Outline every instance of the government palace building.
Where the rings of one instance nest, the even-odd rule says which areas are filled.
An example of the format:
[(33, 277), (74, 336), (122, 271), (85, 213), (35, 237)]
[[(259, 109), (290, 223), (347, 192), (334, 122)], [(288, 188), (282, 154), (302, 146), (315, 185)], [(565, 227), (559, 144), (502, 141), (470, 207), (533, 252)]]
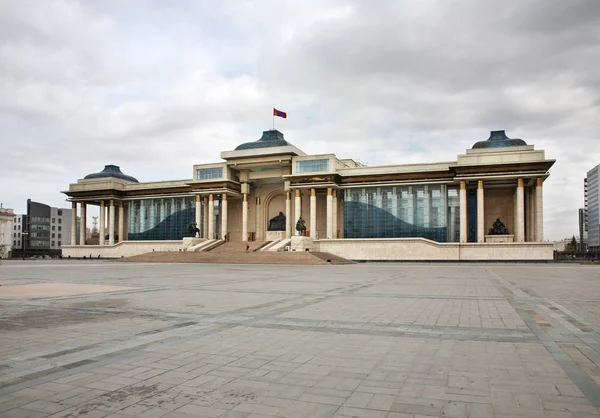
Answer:
[[(112, 165), (78, 180), (65, 191), (73, 206), (71, 246), (63, 246), (63, 256), (123, 257), (154, 251), (206, 251), (224, 242), (264, 241), (259, 251), (312, 251), (327, 252), (356, 261), (427, 260), (452, 261), (501, 260), (552, 260), (552, 243), (544, 242), (543, 219), (543, 185), (555, 160), (546, 159), (544, 152), (520, 139), (509, 139), (503, 131), (492, 131), (489, 138), (476, 143), (453, 161), (379, 166), (365, 166), (351, 159), (338, 158), (335, 154), (308, 155), (287, 141), (279, 130), (267, 130), (257, 141), (240, 144), (234, 150), (221, 152), (221, 162), (194, 165), (191, 179), (141, 182)], [(99, 239), (93, 242), (86, 238), (86, 212), (91, 205), (99, 207)]]

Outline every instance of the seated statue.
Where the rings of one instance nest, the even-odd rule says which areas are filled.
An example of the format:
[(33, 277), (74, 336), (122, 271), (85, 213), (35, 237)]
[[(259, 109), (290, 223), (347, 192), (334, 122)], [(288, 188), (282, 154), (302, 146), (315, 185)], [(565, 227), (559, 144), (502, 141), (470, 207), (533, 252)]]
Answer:
[(269, 231), (285, 231), (286, 229), (286, 216), (281, 212), (279, 212), (279, 214), (273, 218), (269, 220), (268, 232)]
[(489, 235), (509, 235), (509, 231), (503, 223), (498, 217), (497, 219), (494, 223), (492, 228), (489, 231)]
[(298, 231), (300, 236), (304, 236), (306, 232), (306, 228), (305, 221), (300, 217), (297, 222), (296, 225), (296, 231)]
[(198, 227), (196, 222), (193, 222), (189, 224), (188, 229), (189, 233), (192, 234), (192, 237), (200, 237), (200, 231)]

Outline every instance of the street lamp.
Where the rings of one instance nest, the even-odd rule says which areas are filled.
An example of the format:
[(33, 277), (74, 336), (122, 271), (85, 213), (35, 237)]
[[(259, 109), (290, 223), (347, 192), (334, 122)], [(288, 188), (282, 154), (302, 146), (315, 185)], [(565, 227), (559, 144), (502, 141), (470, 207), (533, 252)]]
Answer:
[(26, 249), (27, 241), (27, 237), (29, 234), (29, 232), (22, 232), (23, 244), (23, 255), (22, 257), (24, 261), (26, 257)]

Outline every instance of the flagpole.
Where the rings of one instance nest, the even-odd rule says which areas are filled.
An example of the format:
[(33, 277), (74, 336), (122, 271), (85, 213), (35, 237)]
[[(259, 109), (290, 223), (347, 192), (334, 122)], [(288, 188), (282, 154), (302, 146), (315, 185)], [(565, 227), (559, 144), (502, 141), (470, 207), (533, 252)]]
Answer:
[(273, 123), (273, 130), (275, 130), (274, 127), (274, 113), (275, 113), (273, 109), (272, 113)]

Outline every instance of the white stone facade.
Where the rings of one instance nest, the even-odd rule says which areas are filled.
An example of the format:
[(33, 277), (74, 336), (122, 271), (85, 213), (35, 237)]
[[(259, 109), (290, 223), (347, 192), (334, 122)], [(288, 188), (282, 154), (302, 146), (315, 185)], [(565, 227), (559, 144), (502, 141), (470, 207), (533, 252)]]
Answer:
[[(362, 251), (369, 260), (371, 251), (400, 259), (527, 259), (548, 258), (547, 246), (518, 244), (543, 242), (543, 184), (555, 160), (546, 160), (544, 152), (520, 141), (506, 138), (501, 130), (500, 141), (493, 139), (495, 131), (482, 147), (467, 150), (454, 161), (425, 164), (413, 164), (366, 167), (352, 160), (339, 158), (333, 154), (308, 155), (286, 141), (279, 131), (265, 131), (261, 139), (221, 153), (224, 162), (194, 165), (192, 171), (193, 179), (141, 183), (112, 166), (70, 185), (66, 192), (73, 204), (71, 235), (73, 240), (78, 223), (77, 210), (81, 220), (80, 231), (85, 231), (86, 208), (91, 205), (100, 207), (100, 247), (111, 248), (128, 241), (172, 241), (195, 235), (207, 239), (272, 241), (288, 239), (297, 235), (296, 225), (301, 217), (306, 227), (305, 235), (313, 240), (315, 249), (359, 257)], [(492, 226), (498, 218), (505, 225), (512, 240), (489, 237)], [(278, 231), (269, 231), (270, 221), (280, 213), (285, 215), (285, 225)]]

